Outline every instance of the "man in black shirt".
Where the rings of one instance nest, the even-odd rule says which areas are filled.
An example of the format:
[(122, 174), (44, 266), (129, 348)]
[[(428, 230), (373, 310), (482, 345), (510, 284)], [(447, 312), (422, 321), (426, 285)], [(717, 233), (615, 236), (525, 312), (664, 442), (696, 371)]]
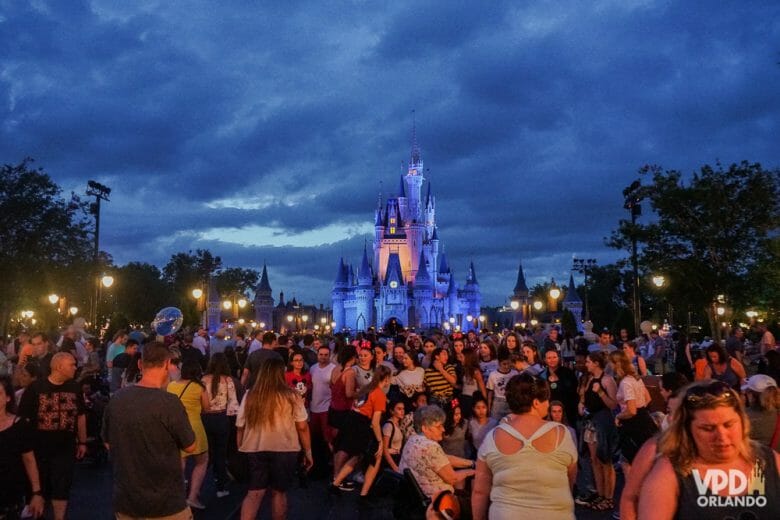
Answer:
[(113, 505), (118, 520), (163, 517), (172, 520), (188, 520), (193, 517), (186, 504), (180, 450), (190, 453), (195, 450), (195, 435), (189, 423), (185, 409), (177, 397), (164, 390), (169, 380), (171, 353), (165, 345), (159, 342), (151, 342), (144, 346), (142, 356), (142, 378), (136, 385), (124, 388), (113, 397), (104, 414), (102, 436), (112, 456), (113, 472)]
[(70, 354), (63, 351), (52, 356), (50, 376), (39, 379), (27, 388), (20, 402), (19, 415), (29, 421), (34, 433), (34, 451), (39, 471), (44, 497), (51, 500), (55, 520), (65, 520), (70, 490), (72, 485), (75, 460), (83, 458), (87, 451), (86, 440), (86, 423), (85, 408), (79, 385), (73, 379), (76, 372), (76, 359)]
[(277, 340), (276, 335), (272, 332), (268, 331), (262, 335), (262, 348), (253, 352), (249, 355), (241, 376), (241, 384), (246, 388), (251, 387), (257, 377), (260, 366), (264, 360), (271, 358), (277, 358), (282, 359), (282, 357), (275, 349)]

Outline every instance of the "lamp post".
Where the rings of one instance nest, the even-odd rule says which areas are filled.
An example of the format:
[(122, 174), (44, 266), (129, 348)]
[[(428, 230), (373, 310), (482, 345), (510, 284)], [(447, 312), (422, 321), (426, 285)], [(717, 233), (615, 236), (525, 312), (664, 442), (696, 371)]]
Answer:
[[(664, 275), (660, 274), (655, 274), (657, 275), (653, 275), (651, 279), (654, 286), (660, 289), (664, 288), (668, 283), (668, 281)], [(667, 308), (668, 322), (670, 326), (674, 323), (673, 315), (673, 308), (667, 297)]]
[(578, 258), (574, 257), (572, 269), (573, 270), (584, 275), (584, 280), (583, 284), (584, 290), (585, 321), (590, 321), (588, 291), (588, 283), (589, 275), (592, 270), (597, 264), (597, 260), (593, 258)]
[(94, 247), (93, 252), (93, 264), (95, 285), (95, 289), (91, 303), (91, 316), (93, 325), (96, 325), (97, 319), (97, 310), (100, 293), (101, 281), (98, 277), (99, 241), (101, 201), (109, 201), (109, 196), (111, 192), (111, 188), (89, 179), (86, 194), (95, 197), (95, 202), (90, 205), (90, 210), (95, 217)]
[(632, 290), (633, 294), (633, 309), (635, 333), (639, 333), (641, 317), (640, 285), (638, 270), (638, 263), (636, 222), (638, 217), (641, 216), (641, 201), (645, 196), (645, 192), (639, 180), (635, 180), (632, 184), (623, 190), (624, 199), (624, 208), (630, 212), (631, 222), (630, 234), (631, 242), (631, 257), (633, 276)]

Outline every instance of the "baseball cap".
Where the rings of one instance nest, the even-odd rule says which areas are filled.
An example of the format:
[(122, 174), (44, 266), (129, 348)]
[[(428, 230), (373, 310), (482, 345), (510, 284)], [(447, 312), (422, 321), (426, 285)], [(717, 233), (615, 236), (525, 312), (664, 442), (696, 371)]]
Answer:
[(770, 376), (763, 374), (756, 374), (747, 379), (747, 383), (741, 387), (743, 391), (747, 390), (751, 390), (758, 393), (763, 393), (768, 387), (777, 387), (776, 381)]

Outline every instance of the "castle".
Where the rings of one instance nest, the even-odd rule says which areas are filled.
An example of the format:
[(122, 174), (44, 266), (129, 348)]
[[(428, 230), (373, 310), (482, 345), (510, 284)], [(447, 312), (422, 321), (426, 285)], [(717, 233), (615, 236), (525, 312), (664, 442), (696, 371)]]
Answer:
[[(435, 218), (436, 202), (431, 192), (431, 182), (425, 183), (421, 153), (413, 130), (412, 137), (411, 158), (406, 174), (401, 176), (398, 195), (383, 202), (381, 194), (374, 218), (375, 231), (371, 256), (366, 245), (356, 274), (353, 266), (340, 259), (336, 278), (332, 291), (332, 317), (336, 331), (345, 330), (364, 331), (371, 327), (380, 328), (412, 327), (420, 329), (437, 328), (448, 328), (466, 331), (478, 328), (478, 317), (480, 313), (481, 294), (472, 261), (469, 266), (465, 285), (459, 289), (441, 246)], [(422, 198), (423, 185), (427, 194)]]

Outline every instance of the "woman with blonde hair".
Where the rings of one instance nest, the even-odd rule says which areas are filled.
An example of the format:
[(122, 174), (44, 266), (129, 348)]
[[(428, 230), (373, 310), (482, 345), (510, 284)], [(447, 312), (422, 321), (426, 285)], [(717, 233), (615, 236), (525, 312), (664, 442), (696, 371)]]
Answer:
[(236, 423), (239, 451), (247, 453), (250, 472), (249, 490), (242, 503), (240, 519), (245, 520), (255, 520), (266, 491), (270, 486), (272, 519), (283, 519), (287, 517), (287, 499), (286, 492), (291, 486), (296, 476), (299, 454), (303, 449), (305, 470), (309, 470), (313, 464), (310, 435), (304, 401), (300, 395), (287, 385), (285, 378), (285, 364), (280, 358), (270, 358), (261, 363), (256, 380), (240, 404)]
[(627, 475), (632, 462), (642, 444), (657, 432), (658, 428), (647, 407), (651, 400), (649, 393), (631, 360), (624, 351), (615, 351), (609, 354), (618, 384), (616, 396), (620, 410), (615, 419), (620, 439), (619, 446), (621, 451), (624, 475)]
[(662, 434), (658, 443), (659, 456), (649, 475), (643, 483), (639, 498), (639, 518), (651, 520), (670, 520), (674, 518), (731, 518), (776, 519), (776, 499), (780, 494), (780, 454), (749, 440), (750, 424), (738, 393), (724, 382), (708, 380), (690, 386), (686, 391), (681, 404), (675, 411), (669, 428)]

